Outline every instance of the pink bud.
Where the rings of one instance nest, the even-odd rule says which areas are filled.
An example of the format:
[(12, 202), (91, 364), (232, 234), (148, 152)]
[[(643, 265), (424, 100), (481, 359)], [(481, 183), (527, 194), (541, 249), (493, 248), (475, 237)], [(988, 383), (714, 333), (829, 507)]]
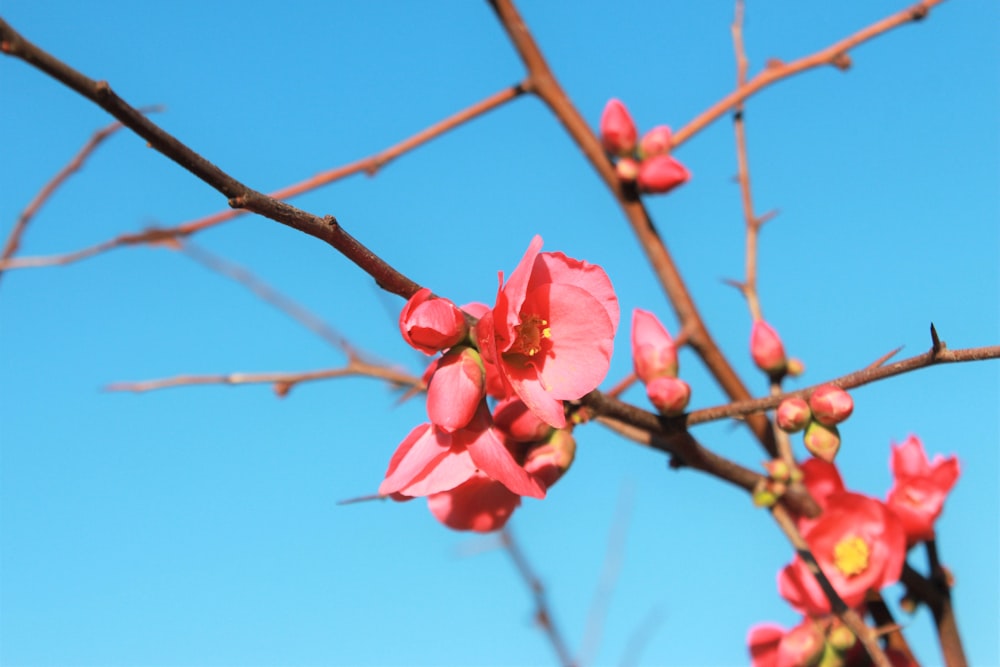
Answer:
[(431, 289), (423, 288), (413, 295), (408, 301), (400, 314), (399, 325), (404, 340), (413, 347), (429, 355), (450, 347), (464, 339), (468, 332), (468, 326), (462, 312), (449, 300), (432, 296)]
[(799, 397), (794, 397), (783, 400), (777, 409), (776, 418), (778, 427), (789, 433), (794, 433), (799, 431), (806, 427), (811, 417), (810, 407), (805, 400)]
[(532, 447), (528, 452), (525, 459), (524, 468), (543, 488), (548, 489), (569, 469), (575, 457), (576, 443), (571, 431), (567, 429), (553, 430), (547, 442)]
[(463, 346), (449, 351), (437, 362), (427, 390), (426, 406), (429, 418), (434, 425), (450, 433), (467, 426), (474, 416), (485, 395), (485, 374), (479, 354), (472, 348)]
[(673, 377), (662, 376), (654, 378), (646, 384), (647, 395), (652, 404), (665, 416), (676, 416), (683, 413), (690, 400), (690, 386), (685, 382)]
[(784, 348), (781, 340), (777, 333), (772, 327), (762, 320), (754, 321), (752, 329), (750, 348), (752, 357), (756, 365), (762, 370), (772, 375), (779, 374), (785, 370), (787, 361)]
[(764, 469), (768, 472), (768, 476), (773, 480), (781, 482), (788, 482), (791, 478), (791, 468), (787, 462), (780, 458), (763, 462)]
[(621, 101), (612, 98), (607, 104), (602, 114), (600, 122), (600, 131), (602, 143), (606, 151), (610, 154), (622, 156), (630, 154), (635, 150), (637, 138), (637, 129), (627, 109)]
[(669, 153), (672, 146), (672, 133), (669, 127), (662, 125), (655, 127), (644, 135), (640, 141), (639, 148), (640, 157), (648, 158)]
[(636, 374), (642, 381), (647, 383), (656, 377), (665, 376), (676, 377), (678, 370), (677, 352), (672, 338), (663, 325), (653, 313), (637, 308), (633, 310), (632, 327), (632, 346), (634, 369)]
[(853, 400), (847, 392), (833, 384), (825, 384), (813, 391), (809, 398), (809, 402), (814, 418), (821, 423), (828, 426), (833, 426), (847, 419), (853, 411)]
[(515, 442), (536, 442), (545, 438), (553, 428), (537, 416), (516, 396), (511, 396), (499, 402), (493, 412), (495, 426), (500, 429)]
[(826, 426), (814, 420), (809, 423), (804, 436), (804, 442), (807, 450), (815, 456), (827, 462), (832, 463), (840, 447), (841, 440), (836, 426)]
[(638, 176), (640, 168), (640, 163), (632, 157), (623, 157), (616, 162), (615, 169), (618, 176), (619, 180), (625, 183), (630, 183), (635, 181)]
[(670, 155), (658, 155), (642, 161), (637, 181), (639, 189), (644, 193), (659, 194), (665, 193), (686, 182), (690, 179), (690, 173), (683, 165)]

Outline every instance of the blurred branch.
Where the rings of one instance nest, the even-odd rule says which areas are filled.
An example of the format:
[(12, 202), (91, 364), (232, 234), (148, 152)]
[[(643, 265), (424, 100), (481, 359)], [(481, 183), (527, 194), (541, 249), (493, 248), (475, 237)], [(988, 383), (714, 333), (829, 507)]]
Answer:
[[(373, 176), (383, 167), (402, 155), (417, 148), (431, 140), (520, 96), (525, 91), (518, 85), (513, 85), (463, 110), (372, 156), (315, 175), (307, 179), (272, 192), (267, 196), (280, 200), (288, 199), (360, 172)], [(6, 256), (0, 259), (0, 269), (38, 268), (57, 265), (67, 265), (124, 246), (162, 243), (171, 239), (187, 237), (206, 229), (245, 214), (248, 210), (230, 209), (172, 227), (148, 229), (144, 231), (123, 234), (81, 250), (63, 254), (21, 258), (5, 263)]]
[(133, 392), (138, 393), (174, 387), (198, 385), (217, 385), (272, 384), (275, 392), (280, 397), (284, 397), (295, 385), (306, 382), (343, 377), (367, 377), (385, 380), (394, 385), (423, 388), (422, 380), (407, 373), (368, 363), (352, 358), (346, 366), (340, 368), (301, 372), (237, 373), (218, 375), (182, 375), (169, 378), (130, 382), (119, 382), (108, 385), (103, 389), (114, 392)]
[(345, 231), (333, 216), (317, 216), (265, 195), (248, 187), (213, 164), (148, 119), (114, 93), (107, 82), (92, 80), (28, 41), (0, 18), (0, 52), (19, 58), (87, 98), (105, 110), (147, 141), (149, 145), (224, 195), (231, 207), (246, 209), (324, 241), (373, 277), (378, 285), (387, 291), (408, 299), (421, 287), (389, 265)]
[(932, 8), (945, 0), (924, 0), (906, 9), (889, 16), (813, 54), (788, 63), (771, 59), (764, 70), (720, 100), (673, 134), (673, 147), (679, 146), (726, 113), (735, 109), (747, 99), (761, 90), (777, 82), (808, 70), (824, 66), (833, 66), (845, 71), (851, 64), (849, 51), (870, 40), (897, 27), (926, 18)]
[[(105, 140), (124, 126), (119, 122), (114, 122), (96, 131), (78, 152), (37, 194), (19, 216), (15, 223), (0, 255), (0, 277), (8, 265), (8, 261), (18, 250), (24, 233), (29, 223), (47, 201), (70, 176), (81, 169), (88, 158)], [(163, 107), (158, 105), (140, 108), (139, 113), (150, 113), (162, 111)]]
[(547, 600), (544, 585), (534, 573), (524, 554), (515, 540), (509, 528), (505, 527), (500, 532), (501, 543), (513, 561), (518, 572), (531, 592), (535, 603), (535, 621), (543, 631), (553, 647), (558, 657), (560, 664), (566, 667), (574, 667), (577, 663), (570, 653), (565, 641), (556, 627)]

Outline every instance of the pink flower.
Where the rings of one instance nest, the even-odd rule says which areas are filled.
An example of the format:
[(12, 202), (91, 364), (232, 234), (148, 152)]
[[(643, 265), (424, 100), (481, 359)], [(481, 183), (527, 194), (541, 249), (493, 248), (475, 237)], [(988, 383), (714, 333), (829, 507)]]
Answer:
[(546, 490), (556, 483), (570, 467), (575, 457), (576, 443), (571, 431), (568, 429), (552, 430), (547, 441), (533, 445), (529, 448), (525, 458), (524, 469)]
[(752, 329), (750, 346), (752, 359), (760, 369), (770, 374), (776, 374), (784, 371), (787, 363), (785, 352), (782, 342), (776, 331), (768, 324), (762, 320), (754, 321)]
[(400, 493), (406, 496), (425, 496), (450, 490), (467, 481), (477, 470), (503, 485), (515, 494), (541, 498), (545, 495), (544, 489), (516, 461), (494, 429), (485, 402), (481, 402), (478, 411), (466, 427), (450, 433), (432, 424), (422, 424), (412, 430), (397, 449), (390, 461), (385, 477), (379, 488), (380, 495)]
[[(838, 493), (846, 491), (841, 475), (834, 464), (819, 458), (810, 458), (799, 465), (803, 484), (820, 507), (825, 510), (828, 498)], [(805, 533), (811, 525), (819, 521), (821, 516), (814, 518), (802, 516), (795, 517), (796, 524), (800, 532)]]
[(832, 384), (824, 384), (813, 391), (809, 398), (809, 405), (816, 420), (826, 426), (833, 426), (847, 419), (853, 411), (853, 400), (846, 391)]
[(535, 235), (526, 253), (505, 284), (500, 287), (495, 308), (480, 319), (475, 331), (488, 373), (492, 363), (507, 386), (537, 415), (547, 423), (557, 428), (566, 426), (562, 401), (578, 399), (598, 386), (608, 372), (619, 315), (618, 301), (607, 275), (601, 267), (567, 257), (561, 253), (539, 253), (543, 239)]
[(669, 153), (672, 145), (672, 133), (669, 127), (663, 125), (655, 127), (644, 135), (640, 141), (639, 148), (639, 153), (644, 159)]
[(493, 411), (494, 423), (502, 432), (515, 442), (535, 442), (545, 439), (552, 430), (551, 426), (543, 421), (536, 415), (516, 396), (510, 396), (497, 404)]
[(428, 496), (428, 506), (431, 512), (441, 523), (455, 530), (467, 530), (479, 532), (489, 532), (501, 529), (521, 502), (520, 496), (512, 492), (505, 486), (481, 473), (477, 472), (456, 488)]
[(665, 193), (690, 180), (690, 173), (683, 165), (670, 155), (657, 155), (646, 159), (641, 162), (637, 181), (640, 192), (658, 194)]
[(413, 295), (406, 303), (400, 315), (399, 322), (401, 333), (405, 341), (413, 347), (429, 355), (450, 347), (461, 341), (468, 334), (468, 326), (462, 312), (449, 300), (432, 296), (431, 289), (423, 288)]
[(887, 497), (888, 505), (899, 517), (903, 524), (909, 545), (934, 538), (934, 523), (942, 512), (945, 499), (957, 480), (960, 472), (958, 459), (953, 456), (946, 458), (936, 455), (932, 464), (928, 459), (921, 441), (912, 435), (900, 445), (892, 447), (890, 465), (894, 478), (894, 484)]
[(450, 350), (436, 362), (428, 387), (426, 405), (429, 418), (434, 425), (449, 433), (466, 426), (472, 419), (486, 393), (485, 372), (478, 352), (469, 347), (461, 346)]
[[(828, 496), (823, 514), (801, 533), (820, 567), (845, 604), (854, 608), (863, 603), (867, 590), (878, 590), (898, 580), (904, 563), (906, 548), (906, 539), (900, 520), (880, 501), (850, 492), (841, 492)], [(831, 607), (818, 583), (802, 560), (798, 556), (778, 574), (779, 593), (796, 609), (805, 615), (816, 616), (830, 613)]]
[(640, 380), (647, 383), (656, 377), (663, 376), (677, 377), (678, 368), (677, 351), (673, 340), (667, 330), (653, 313), (637, 308), (633, 312), (631, 338), (634, 370)]
[(600, 131), (602, 144), (606, 151), (612, 155), (623, 156), (633, 152), (636, 146), (637, 134), (636, 126), (624, 104), (616, 99), (612, 99), (607, 103), (600, 120)]
[(747, 640), (753, 667), (797, 667), (813, 664), (821, 655), (825, 645), (825, 641), (822, 630), (810, 619), (806, 618), (792, 630), (787, 630), (775, 624), (769, 623), (754, 625), (748, 634)]
[(647, 397), (662, 415), (670, 417), (682, 414), (690, 401), (691, 387), (684, 381), (674, 377), (655, 377), (646, 384)]

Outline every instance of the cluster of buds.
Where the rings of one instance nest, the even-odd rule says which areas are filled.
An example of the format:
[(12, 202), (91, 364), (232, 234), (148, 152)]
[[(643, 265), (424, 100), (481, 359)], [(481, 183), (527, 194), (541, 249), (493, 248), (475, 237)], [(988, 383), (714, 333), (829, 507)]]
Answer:
[(662, 324), (653, 313), (636, 308), (633, 313), (632, 326), (632, 349), (635, 375), (645, 384), (648, 398), (661, 414), (670, 417), (682, 414), (689, 403), (691, 390), (689, 385), (677, 377), (678, 371), (677, 351), (673, 339)]
[[(942, 512), (944, 500), (959, 476), (959, 465), (955, 457), (937, 457), (930, 463), (920, 440), (914, 436), (892, 449), (890, 465), (895, 481), (886, 501), (847, 490), (836, 465), (820, 458), (809, 458), (800, 467), (801, 481), (823, 511), (818, 517), (792, 516), (821, 570), (846, 606), (861, 610), (870, 591), (877, 591), (899, 580), (908, 547), (934, 536), (933, 525)], [(868, 664), (866, 655), (848, 630), (831, 615), (831, 603), (810, 570), (811, 566), (797, 556), (778, 576), (778, 592), (805, 618), (791, 631), (768, 623), (752, 627), (747, 640), (754, 667), (784, 665), (819, 665), (835, 667)], [(821, 392), (812, 411), (828, 421), (835, 420), (846, 409), (830, 390)], [(887, 650), (893, 665), (914, 665), (903, 653), (894, 654)], [(782, 471), (777, 463), (768, 469), (773, 478), (781, 478)], [(833, 405), (834, 417), (825, 410)]]
[[(428, 355), (437, 355), (426, 370), (428, 422), (415, 427), (396, 449), (378, 493), (399, 500), (426, 496), (433, 516), (451, 528), (486, 532), (501, 528), (524, 496), (541, 498), (572, 463), (576, 447), (565, 414), (564, 401), (577, 399), (596, 388), (608, 371), (619, 314), (618, 302), (608, 277), (600, 267), (555, 253), (541, 253), (542, 238), (536, 236), (505, 285), (502, 273), (495, 307), (475, 303), (461, 307), (422, 288), (403, 307), (398, 325), (405, 342)], [(487, 396), (496, 401), (492, 410)]]
[(802, 473), (798, 468), (790, 465), (784, 460), (779, 458), (767, 461), (763, 464), (768, 476), (760, 481), (752, 493), (752, 499), (754, 504), (760, 507), (769, 507), (774, 506), (788, 488), (789, 484), (802, 481)]
[(772, 379), (779, 379), (786, 375), (796, 376), (801, 375), (804, 370), (804, 366), (800, 360), (787, 357), (782, 341), (778, 334), (773, 327), (763, 320), (756, 320), (753, 324), (751, 332), (750, 348), (751, 356), (755, 364)]
[(807, 401), (799, 397), (793, 397), (786, 399), (777, 407), (776, 420), (778, 427), (789, 433), (795, 433), (804, 430), (804, 442), (807, 450), (816, 457), (832, 462), (839, 450), (841, 442), (838, 425), (849, 417), (853, 411), (853, 401), (847, 392), (833, 384), (825, 384), (815, 389), (809, 396)]
[(690, 179), (690, 173), (684, 166), (669, 154), (672, 147), (672, 133), (668, 126), (656, 126), (640, 139), (634, 122), (624, 104), (616, 99), (611, 99), (603, 111), (600, 122), (601, 141), (606, 152), (615, 159), (616, 174), (623, 183), (635, 184), (640, 192), (654, 194), (666, 193)]

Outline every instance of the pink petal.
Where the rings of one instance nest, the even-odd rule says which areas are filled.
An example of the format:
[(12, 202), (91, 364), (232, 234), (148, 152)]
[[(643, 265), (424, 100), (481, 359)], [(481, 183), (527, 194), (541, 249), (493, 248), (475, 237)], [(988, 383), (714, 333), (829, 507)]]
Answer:
[(415, 496), (447, 490), (461, 483), (474, 472), (475, 466), (466, 452), (452, 450), (452, 442), (449, 436), (427, 424), (422, 424), (412, 430), (400, 445), (391, 460), (385, 477), (378, 490), (382, 496), (402, 491), (406, 495)]
[(564, 407), (562, 401), (553, 397), (540, 380), (537, 369), (531, 364), (519, 365), (506, 363), (503, 365), (506, 377), (517, 396), (528, 408), (537, 417), (555, 428), (562, 428), (566, 426)]
[(612, 333), (616, 332), (620, 317), (620, 306), (609, 277), (600, 266), (568, 257), (560, 252), (547, 252), (538, 254), (528, 287), (528, 292), (544, 283), (553, 283), (571, 285), (578, 287), (586, 292), (603, 306), (612, 325)]
[(508, 279), (506, 284), (498, 292), (497, 303), (494, 309), (495, 324), (497, 328), (497, 341), (498, 351), (502, 352), (506, 350), (514, 340), (513, 330), (520, 322), (520, 313), (536, 258), (543, 243), (542, 237), (536, 235), (532, 240), (525, 254)]
[(488, 532), (501, 529), (521, 502), (519, 496), (509, 491), (504, 485), (489, 478), (481, 473), (477, 473), (463, 484), (449, 491), (428, 496), (428, 506), (433, 515), (445, 525), (456, 530), (470, 530), (480, 532)]
[[(485, 475), (501, 483), (515, 494), (538, 498), (545, 498), (545, 490), (515, 460), (492, 428), (488, 428), (466, 443), (466, 447), (474, 463)], [(464, 431), (460, 434), (465, 435), (469, 431)]]

